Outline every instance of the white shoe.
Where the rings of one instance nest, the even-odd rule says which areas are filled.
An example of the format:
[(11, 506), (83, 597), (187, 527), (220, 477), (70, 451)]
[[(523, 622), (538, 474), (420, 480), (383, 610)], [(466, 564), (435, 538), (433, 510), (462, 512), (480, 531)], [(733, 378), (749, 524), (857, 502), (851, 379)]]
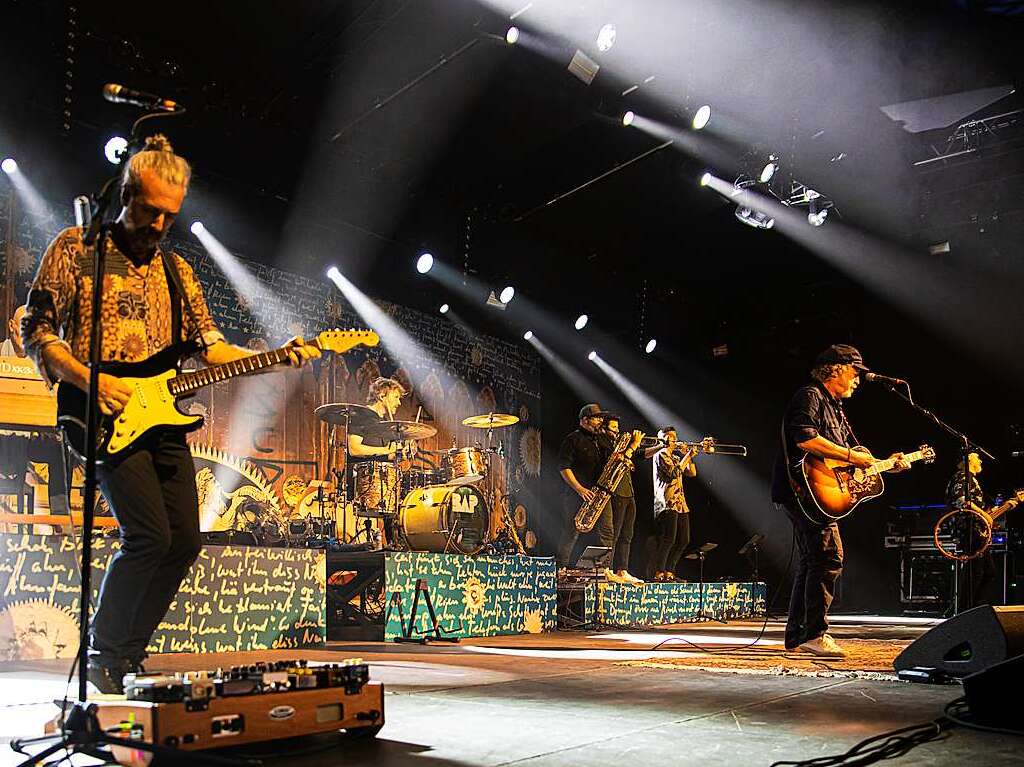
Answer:
[(618, 575), (622, 580), (622, 582), (634, 585), (643, 585), (645, 581), (632, 575), (626, 570), (619, 570)]
[(615, 583), (623, 584), (627, 583), (619, 574), (615, 572), (608, 568), (603, 569), (603, 575), (608, 582)]
[(840, 647), (830, 635), (826, 633), (820, 637), (809, 641), (799, 645), (798, 649), (810, 652), (813, 654), (824, 657), (833, 657), (842, 658), (847, 656), (847, 652)]

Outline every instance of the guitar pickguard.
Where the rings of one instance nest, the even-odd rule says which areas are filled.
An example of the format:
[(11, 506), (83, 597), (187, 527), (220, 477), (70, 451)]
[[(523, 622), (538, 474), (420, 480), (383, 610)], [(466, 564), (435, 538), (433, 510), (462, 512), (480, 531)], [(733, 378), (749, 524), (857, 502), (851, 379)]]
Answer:
[(880, 494), (882, 487), (881, 479), (877, 473), (866, 473), (862, 468), (850, 466), (840, 466), (833, 469), (834, 474), (839, 488), (850, 496), (855, 503), (863, 498)]

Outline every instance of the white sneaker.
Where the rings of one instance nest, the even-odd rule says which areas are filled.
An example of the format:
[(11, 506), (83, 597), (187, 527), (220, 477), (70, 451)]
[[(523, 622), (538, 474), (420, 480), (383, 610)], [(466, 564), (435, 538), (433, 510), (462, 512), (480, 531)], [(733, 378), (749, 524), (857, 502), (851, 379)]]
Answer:
[(619, 570), (618, 575), (622, 580), (622, 582), (634, 585), (643, 585), (645, 581), (634, 576), (626, 570)]
[(615, 583), (623, 584), (627, 583), (619, 574), (615, 572), (608, 568), (603, 569), (603, 575), (608, 582)]
[(824, 657), (836, 657), (841, 658), (847, 656), (847, 652), (840, 647), (830, 635), (826, 633), (820, 637), (801, 644), (798, 649), (804, 650), (816, 655)]

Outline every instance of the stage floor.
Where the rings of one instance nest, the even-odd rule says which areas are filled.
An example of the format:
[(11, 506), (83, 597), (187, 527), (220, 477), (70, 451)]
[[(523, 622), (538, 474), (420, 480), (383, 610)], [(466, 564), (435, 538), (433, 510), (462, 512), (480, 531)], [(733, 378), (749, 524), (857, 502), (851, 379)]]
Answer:
[[(762, 622), (703, 623), (639, 632), (565, 632), (466, 640), (459, 644), (423, 647), (377, 643), (332, 643), (327, 650), (302, 653), (315, 661), (359, 656), (371, 663), (371, 677), (386, 683), (386, 724), (376, 741), (339, 744), (335, 735), (253, 746), (253, 751), (278, 754), (272, 765), (418, 765), (432, 767), (496, 766), (522, 763), (537, 766), (620, 767), (625, 764), (763, 765), (842, 752), (865, 737), (941, 716), (944, 704), (960, 695), (960, 686), (913, 685), (896, 681), (878, 662), (927, 629), (928, 622), (880, 623), (861, 618), (835, 621), (835, 636), (870, 652), (855, 653), (864, 663), (809, 663), (805, 657), (781, 650), (781, 625), (771, 621), (760, 644), (729, 656), (704, 654), (681, 641), (682, 636), (716, 650), (751, 642)], [(47, 701), (62, 694), (67, 661), (0, 663), (0, 765), (19, 761), (6, 744), (13, 737), (37, 733), (55, 710)], [(957, 729), (942, 741), (919, 746), (898, 761), (903, 765), (1020, 764), (1020, 739)], [(212, 656), (164, 655), (150, 660), (153, 670), (182, 670), (290, 657), (288, 652)], [(659, 650), (650, 649), (668, 639), (673, 640)]]

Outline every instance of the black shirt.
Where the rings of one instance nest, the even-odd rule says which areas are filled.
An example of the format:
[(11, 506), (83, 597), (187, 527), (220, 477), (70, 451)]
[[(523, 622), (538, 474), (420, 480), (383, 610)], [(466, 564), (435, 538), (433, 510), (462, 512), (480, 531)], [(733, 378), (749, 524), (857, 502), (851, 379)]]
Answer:
[[(349, 434), (361, 436), (363, 444), (369, 447), (387, 447), (394, 439), (393, 434), (390, 430), (380, 426), (384, 419), (371, 410), (367, 411), (358, 410), (352, 415), (349, 422)], [(369, 460), (381, 460), (387, 458), (384, 456), (353, 456), (349, 459), (354, 463)]]
[[(594, 434), (578, 428), (565, 437), (559, 450), (559, 470), (570, 469), (580, 484), (587, 488), (594, 488), (609, 456), (609, 450), (606, 446), (606, 439), (601, 435)], [(564, 489), (570, 493), (575, 492), (566, 484)]]
[(964, 508), (965, 482), (967, 482), (967, 501), (982, 508), (986, 507), (983, 491), (975, 475), (968, 472), (958, 471), (948, 484), (946, 492), (946, 505), (950, 510)]
[(792, 467), (806, 454), (796, 446), (819, 435), (842, 446), (851, 447), (856, 446), (856, 441), (842, 408), (842, 403), (828, 392), (821, 383), (816, 382), (799, 388), (787, 406), (780, 435), (780, 446), (774, 467), (772, 483), (772, 500), (777, 503), (795, 504), (796, 500), (791, 487), (781, 440), (786, 439), (785, 446)]

